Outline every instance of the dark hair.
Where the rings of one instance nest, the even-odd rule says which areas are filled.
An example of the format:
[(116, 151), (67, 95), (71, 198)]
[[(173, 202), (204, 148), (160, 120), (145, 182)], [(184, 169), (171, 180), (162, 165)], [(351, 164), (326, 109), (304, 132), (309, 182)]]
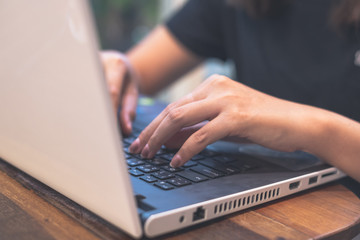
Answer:
[[(337, 4), (335, 4), (331, 11), (329, 20), (330, 24), (334, 26), (337, 30), (341, 31), (346, 30), (352, 28), (358, 29), (360, 21), (360, 0), (339, 0)], [(227, 0), (230, 4), (245, 9), (248, 15), (257, 18), (272, 16), (276, 15), (286, 10), (286, 7), (291, 4), (292, 0)]]

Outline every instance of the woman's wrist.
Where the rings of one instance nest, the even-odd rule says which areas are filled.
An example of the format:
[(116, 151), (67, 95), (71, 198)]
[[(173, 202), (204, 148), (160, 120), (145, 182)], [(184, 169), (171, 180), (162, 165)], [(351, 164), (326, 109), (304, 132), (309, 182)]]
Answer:
[(344, 133), (342, 129), (343, 124), (346, 124), (346, 122), (351, 120), (333, 112), (326, 110), (314, 107), (309, 107), (310, 110), (307, 111), (307, 120), (303, 122), (306, 129), (305, 132), (306, 137), (302, 143), (303, 149), (301, 149), (305, 151), (315, 155), (333, 165), (333, 160), (338, 153), (336, 153), (336, 149), (339, 145), (336, 143), (344, 136), (340, 136)]
[(302, 105), (304, 106), (304, 111), (301, 112), (301, 117), (298, 122), (300, 135), (299, 140), (300, 140), (299, 145), (299, 150), (305, 151), (313, 154), (318, 155), (323, 145), (324, 138), (325, 140), (329, 132), (330, 127), (329, 122), (330, 124), (329, 118), (330, 112), (315, 107)]
[(125, 66), (126, 68), (126, 76), (134, 85), (138, 89), (139, 89), (140, 79), (140, 77), (138, 73), (131, 62), (130, 61), (126, 54), (124, 54), (120, 52), (117, 52), (118, 56), (121, 60)]

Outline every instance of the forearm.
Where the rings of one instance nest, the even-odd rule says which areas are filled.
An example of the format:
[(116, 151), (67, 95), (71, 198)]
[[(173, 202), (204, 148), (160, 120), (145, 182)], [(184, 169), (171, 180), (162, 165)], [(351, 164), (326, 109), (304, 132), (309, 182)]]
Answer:
[(178, 78), (199, 64), (202, 60), (189, 52), (178, 43), (164, 26), (159, 26), (154, 30), (141, 42), (129, 51), (127, 54), (132, 65), (139, 77), (139, 88), (142, 93), (152, 95)]
[(187, 139), (183, 141), (180, 148), (171, 161), (172, 166), (177, 167), (181, 166), (208, 145), (220, 139), (228, 138), (241, 139), (267, 147), (275, 150), (292, 152), (298, 150), (306, 151), (315, 155), (343, 171), (360, 182), (360, 123), (354, 121), (332, 112), (318, 108), (283, 100), (260, 92), (220, 75), (212, 75), (190, 94), (168, 106), (140, 135), (138, 139), (130, 146), (130, 151), (151, 159), (164, 143), (169, 142), (169, 136), (174, 136), (183, 128), (207, 121), (201, 128), (187, 133), (183, 131)]
[(335, 113), (320, 109), (316, 109), (313, 111), (309, 111), (309, 118), (308, 124), (312, 124), (308, 128), (311, 132), (308, 136), (307, 140), (303, 142), (304, 150), (314, 154), (330, 164), (340, 169), (353, 178), (360, 182), (360, 123), (357, 122), (342, 116)]

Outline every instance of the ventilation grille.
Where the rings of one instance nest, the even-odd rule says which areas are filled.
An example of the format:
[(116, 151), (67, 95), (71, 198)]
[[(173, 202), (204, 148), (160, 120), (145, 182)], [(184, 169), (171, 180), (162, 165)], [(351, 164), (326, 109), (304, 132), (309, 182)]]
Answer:
[(280, 192), (280, 188), (276, 188), (274, 189), (262, 192), (255, 194), (245, 196), (238, 198), (232, 199), (232, 200), (221, 203), (214, 206), (214, 214), (219, 214), (228, 211), (241, 208), (245, 208), (247, 206), (255, 203), (259, 203), (265, 201), (267, 201), (277, 196), (279, 196)]

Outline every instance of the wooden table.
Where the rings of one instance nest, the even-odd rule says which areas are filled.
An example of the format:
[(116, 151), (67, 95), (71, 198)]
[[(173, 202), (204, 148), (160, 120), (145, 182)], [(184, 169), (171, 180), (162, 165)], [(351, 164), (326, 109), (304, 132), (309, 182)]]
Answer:
[[(164, 239), (259, 239), (350, 239), (360, 233), (360, 199), (344, 186), (338, 183), (333, 183), (299, 194), (238, 213), (185, 230), (160, 237)], [(115, 227), (94, 215), (85, 209), (6, 163), (0, 160), (0, 239), (34, 239), (38, 240), (53, 239), (131, 239)]]

